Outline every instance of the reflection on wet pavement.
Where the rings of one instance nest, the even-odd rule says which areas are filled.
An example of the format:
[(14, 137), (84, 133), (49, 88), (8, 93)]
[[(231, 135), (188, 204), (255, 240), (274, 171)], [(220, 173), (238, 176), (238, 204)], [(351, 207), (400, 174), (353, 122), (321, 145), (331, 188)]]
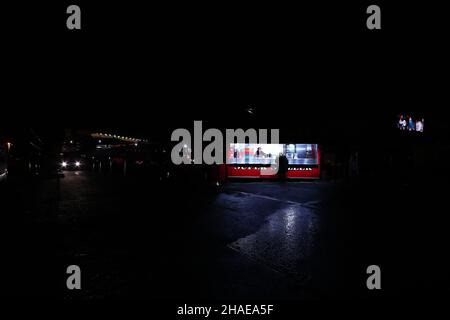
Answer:
[(288, 275), (301, 282), (308, 280), (309, 268), (309, 261), (314, 252), (315, 246), (315, 239), (319, 224), (319, 218), (311, 209), (305, 208), (300, 205), (287, 205), (277, 211), (273, 214), (267, 217), (266, 222), (257, 232), (242, 238), (230, 244), (229, 247), (278, 271)]

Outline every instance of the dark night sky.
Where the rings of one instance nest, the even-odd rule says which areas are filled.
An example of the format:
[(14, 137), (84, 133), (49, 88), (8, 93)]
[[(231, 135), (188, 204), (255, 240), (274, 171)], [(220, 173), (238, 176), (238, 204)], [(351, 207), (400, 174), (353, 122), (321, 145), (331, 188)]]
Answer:
[[(84, 29), (79, 33), (68, 33), (65, 27), (65, 3), (31, 4), (26, 11), (12, 4), (6, 22), (14, 26), (17, 32), (6, 36), (8, 46), (7, 59), (16, 62), (4, 73), (8, 81), (4, 90), (11, 103), (1, 110), (9, 126), (38, 127), (51, 134), (55, 128), (122, 128), (131, 134), (168, 135), (173, 127), (191, 127), (193, 120), (209, 120), (210, 126), (223, 127), (278, 127), (298, 134), (358, 136), (372, 132), (374, 137), (381, 128), (389, 128), (391, 119), (400, 111), (411, 110), (426, 113), (430, 128), (443, 128), (447, 126), (439, 110), (447, 89), (442, 78), (447, 66), (443, 64), (448, 50), (442, 40), (444, 20), (430, 14), (430, 9), (400, 4), (383, 4), (383, 29), (376, 34), (365, 30), (365, 3), (357, 4), (338, 2), (305, 3), (300, 6), (259, 4), (244, 6), (238, 3), (210, 5), (152, 5), (147, 8), (118, 2), (98, 3), (79, 1), (83, 9)], [(242, 110), (249, 106), (256, 107), (257, 115), (251, 118)], [(411, 23), (420, 14), (420, 24)]]

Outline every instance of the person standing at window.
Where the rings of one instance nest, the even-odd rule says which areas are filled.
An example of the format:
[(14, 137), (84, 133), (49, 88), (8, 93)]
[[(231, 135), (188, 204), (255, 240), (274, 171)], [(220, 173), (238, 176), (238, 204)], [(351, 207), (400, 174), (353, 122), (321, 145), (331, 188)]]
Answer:
[(414, 122), (412, 118), (413, 117), (409, 117), (408, 124), (408, 131), (415, 131), (415, 127)]

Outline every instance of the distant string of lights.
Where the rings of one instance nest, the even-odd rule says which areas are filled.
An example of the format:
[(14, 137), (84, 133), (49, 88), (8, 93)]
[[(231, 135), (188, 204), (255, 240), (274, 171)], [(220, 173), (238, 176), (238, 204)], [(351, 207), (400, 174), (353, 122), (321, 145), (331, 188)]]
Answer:
[(115, 139), (132, 143), (148, 143), (148, 140), (119, 135), (106, 133), (92, 133), (91, 136), (95, 139)]

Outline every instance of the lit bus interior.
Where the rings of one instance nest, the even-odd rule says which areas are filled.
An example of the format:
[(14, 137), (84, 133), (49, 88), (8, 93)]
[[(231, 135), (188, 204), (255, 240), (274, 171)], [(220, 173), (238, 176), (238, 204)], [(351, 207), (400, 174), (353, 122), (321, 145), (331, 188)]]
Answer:
[(318, 146), (317, 144), (246, 144), (239, 143), (230, 145), (227, 156), (227, 165), (228, 163), (227, 174), (228, 177), (241, 177), (256, 178), (261, 177), (274, 178), (278, 177), (268, 172), (268, 166), (275, 164), (277, 160), (277, 156), (284, 154), (288, 160), (289, 165), (287, 178), (320, 178), (320, 173), (319, 168), (320, 160)]

